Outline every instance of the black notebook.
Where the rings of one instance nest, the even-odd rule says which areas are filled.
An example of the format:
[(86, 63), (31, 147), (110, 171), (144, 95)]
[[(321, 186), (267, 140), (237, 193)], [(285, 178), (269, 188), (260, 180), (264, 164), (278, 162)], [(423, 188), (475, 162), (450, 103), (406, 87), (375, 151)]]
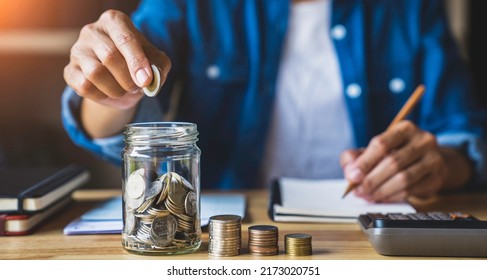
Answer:
[(0, 213), (33, 213), (41, 211), (65, 197), (69, 195), (89, 180), (89, 172), (85, 167), (76, 165), (71, 165), (61, 168), (34, 167), (24, 168), (0, 169)]
[(72, 200), (70, 196), (65, 196), (65, 197), (43, 210), (39, 212), (31, 213), (28, 214), (24, 213), (20, 214), (14, 213), (6, 214), (0, 213), (0, 236), (13, 236), (26, 235), (31, 233), (40, 225), (45, 221), (63, 210)]

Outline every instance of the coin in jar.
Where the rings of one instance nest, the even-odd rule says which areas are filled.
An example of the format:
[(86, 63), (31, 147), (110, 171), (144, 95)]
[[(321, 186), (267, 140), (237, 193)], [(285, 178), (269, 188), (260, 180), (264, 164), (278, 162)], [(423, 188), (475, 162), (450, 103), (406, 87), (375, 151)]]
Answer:
[(154, 219), (152, 223), (150, 234), (151, 241), (157, 246), (165, 246), (169, 245), (173, 241), (178, 225), (177, 220), (171, 215), (166, 215), (164, 216), (159, 216)]
[(142, 168), (131, 173), (127, 180), (126, 186), (126, 192), (129, 197), (135, 199), (140, 198), (144, 193), (147, 186), (147, 181), (144, 175), (144, 169)]
[(125, 233), (129, 235), (133, 233), (135, 229), (136, 219), (134, 213), (130, 212), (126, 212), (125, 215), (124, 233)]
[(196, 214), (197, 210), (197, 198), (196, 193), (191, 191), (186, 195), (185, 202), (184, 207), (185, 205), (185, 210), (186, 214), (190, 216), (194, 216)]
[(152, 199), (156, 197), (161, 191), (163, 187), (163, 183), (161, 181), (157, 180), (150, 184), (150, 187), (146, 193), (146, 199)]

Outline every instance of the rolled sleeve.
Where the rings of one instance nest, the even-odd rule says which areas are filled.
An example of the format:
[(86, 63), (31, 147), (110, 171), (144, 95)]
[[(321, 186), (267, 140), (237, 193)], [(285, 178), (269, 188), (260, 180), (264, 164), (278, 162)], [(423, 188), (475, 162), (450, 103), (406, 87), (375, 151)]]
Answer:
[(437, 139), (440, 146), (452, 147), (460, 149), (469, 159), (473, 165), (474, 173), (472, 178), (466, 187), (471, 188), (478, 188), (484, 186), (487, 182), (487, 166), (485, 161), (487, 154), (486, 140), (479, 135), (467, 133), (450, 133), (444, 134), (437, 135)]
[(75, 144), (90, 151), (101, 158), (117, 165), (121, 165), (121, 151), (123, 147), (123, 137), (121, 134), (105, 138), (95, 139), (90, 138), (85, 132), (82, 127), (79, 119), (81, 102), (82, 98), (75, 93), (70, 87), (66, 87), (63, 92), (61, 101), (62, 107), (61, 114), (62, 112), (62, 123), (68, 135)]

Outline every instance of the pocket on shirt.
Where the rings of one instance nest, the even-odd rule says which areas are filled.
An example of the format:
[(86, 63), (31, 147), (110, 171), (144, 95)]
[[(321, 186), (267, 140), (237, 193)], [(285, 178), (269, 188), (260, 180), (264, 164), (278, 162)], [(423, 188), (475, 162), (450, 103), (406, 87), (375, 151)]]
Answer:
[(184, 113), (192, 120), (197, 120), (214, 124), (226, 121), (236, 120), (240, 116), (240, 112), (248, 85), (248, 61), (244, 58), (236, 57), (220, 56), (213, 59), (210, 57), (203, 58), (198, 61), (191, 61), (186, 86), (185, 107), (192, 108)]

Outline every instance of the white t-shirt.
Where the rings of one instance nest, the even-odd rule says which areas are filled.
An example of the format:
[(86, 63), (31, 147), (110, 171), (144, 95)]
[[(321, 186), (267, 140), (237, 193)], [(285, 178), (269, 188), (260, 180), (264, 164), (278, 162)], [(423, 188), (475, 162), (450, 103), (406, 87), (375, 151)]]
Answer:
[(339, 157), (341, 152), (354, 146), (353, 135), (343, 93), (343, 88), (337, 55), (330, 37), (331, 0), (320, 0), (292, 4), (289, 24), (278, 76), (275, 100), (266, 150), (262, 168), (264, 178), (262, 183), (269, 187), (270, 180), (282, 176), (304, 178), (343, 178), (343, 172), (339, 163)]

